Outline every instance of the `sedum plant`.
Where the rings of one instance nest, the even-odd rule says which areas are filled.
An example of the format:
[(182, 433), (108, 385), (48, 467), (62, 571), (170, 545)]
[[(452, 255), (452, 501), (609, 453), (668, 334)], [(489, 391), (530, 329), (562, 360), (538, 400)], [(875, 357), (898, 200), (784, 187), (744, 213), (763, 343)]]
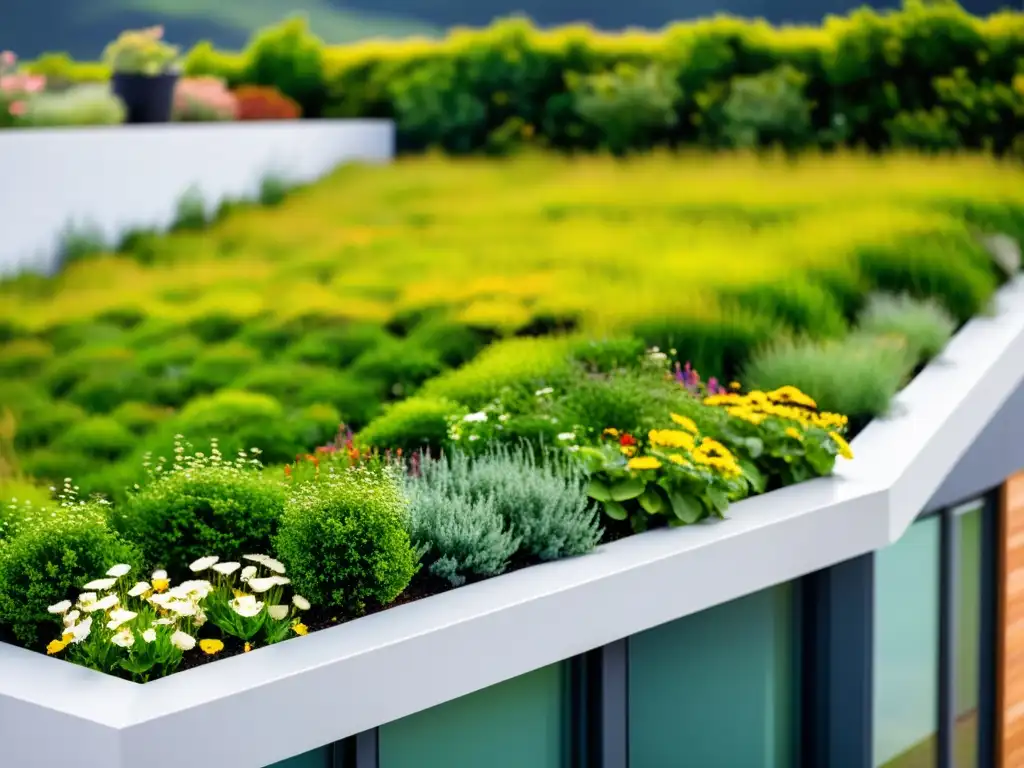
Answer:
[(124, 122), (126, 112), (123, 104), (106, 84), (81, 84), (59, 92), (46, 92), (37, 94), (26, 102), (22, 118), (25, 124), (34, 127), (87, 126), (96, 125), (117, 125)]
[(155, 26), (146, 29), (125, 31), (103, 51), (103, 61), (116, 73), (155, 76), (171, 72), (179, 54), (179, 47), (167, 44), (163, 39), (164, 30), (162, 26)]
[(894, 295), (881, 293), (870, 296), (867, 304), (858, 318), (858, 328), (861, 332), (876, 336), (895, 336), (906, 340), (908, 353), (916, 363), (930, 360), (940, 353), (956, 330), (957, 322), (943, 305), (932, 299), (918, 299), (907, 294)]

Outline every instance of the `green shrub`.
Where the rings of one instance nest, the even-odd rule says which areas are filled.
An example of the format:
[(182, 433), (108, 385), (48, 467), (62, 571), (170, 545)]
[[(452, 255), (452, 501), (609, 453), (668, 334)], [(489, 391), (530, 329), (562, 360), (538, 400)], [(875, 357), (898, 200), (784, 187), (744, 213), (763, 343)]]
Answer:
[(857, 249), (856, 256), (860, 269), (871, 287), (878, 291), (897, 294), (904, 293), (919, 299), (934, 298), (941, 302), (959, 322), (965, 322), (983, 310), (996, 288), (997, 282), (995, 270), (983, 245), (965, 229), (950, 228), (946, 231), (932, 231), (884, 245), (864, 245)]
[(803, 95), (808, 77), (786, 63), (771, 70), (752, 76), (734, 78), (722, 108), (724, 120), (723, 133), (727, 143), (734, 147), (745, 148), (763, 147), (777, 144), (789, 150), (800, 148), (813, 140), (811, 120), (811, 105)]
[(138, 343), (137, 361), (141, 369), (148, 374), (159, 377), (179, 375), (183, 375), (192, 362), (198, 358), (204, 350), (201, 340), (194, 335), (180, 331), (166, 338), (155, 340), (151, 347)]
[(91, 413), (108, 413), (122, 403), (133, 398), (151, 399), (154, 395), (152, 381), (130, 363), (127, 362), (110, 370), (95, 370), (76, 383), (67, 395), (70, 401), (81, 406)]
[(379, 383), (384, 391), (398, 397), (412, 393), (424, 382), (437, 374), (444, 368), (438, 354), (409, 341), (392, 341), (383, 343), (361, 354), (352, 364), (351, 373), (358, 378), (365, 378)]
[(499, 501), (493, 491), (477, 491), (474, 485), (469, 457), (460, 451), (434, 459), (423, 456), (419, 476), (406, 479), (406, 493), (410, 501), (409, 526), (412, 543), (421, 552), (431, 574), (448, 581), (454, 586), (464, 584), (468, 575), (493, 576), (504, 572), (522, 543), (499, 510)]
[(429, 381), (423, 388), (423, 394), (429, 397), (439, 397), (462, 403), (471, 408), (478, 408), (503, 395), (508, 388), (529, 393), (546, 386), (557, 386), (575, 376), (575, 367), (570, 355), (578, 342), (563, 338), (517, 338), (492, 344), (473, 360), (459, 369), (445, 373)]
[[(16, 443), (19, 450), (34, 449), (48, 444), (75, 424), (87, 418), (85, 411), (75, 404), (65, 401), (54, 401), (44, 397), (20, 400), (12, 409), (18, 422), (18, 431), (16, 437)], [(0, 395), (0, 404), (13, 405), (4, 402), (5, 398)]]
[(114, 420), (135, 435), (145, 435), (172, 415), (172, 411), (168, 408), (141, 402), (130, 401), (121, 404), (110, 414), (110, 418)]
[(304, 116), (317, 118), (321, 114), (326, 90), (323, 55), (323, 43), (309, 31), (307, 22), (304, 17), (295, 17), (259, 32), (253, 39), (244, 54), (244, 63), (240, 78), (246, 84), (272, 86), (300, 104)]
[(284, 508), (285, 492), (281, 485), (268, 479), (247, 458), (224, 458), (215, 443), (207, 452), (194, 452), (179, 442), (180, 449), (161, 471), (157, 463), (153, 475), (113, 513), (112, 520), (117, 530), (140, 547), (148, 565), (164, 568), (176, 578), (186, 577), (188, 565), (199, 558), (214, 554), (226, 559), (237, 559), (246, 554), (268, 552)]
[(357, 436), (362, 445), (383, 449), (400, 449), (409, 454), (428, 448), (435, 449), (444, 445), (448, 439), (448, 417), (461, 409), (459, 405), (443, 398), (417, 396), (391, 405), (379, 416), (368, 424)]
[(206, 344), (215, 344), (225, 342), (235, 336), (245, 323), (246, 318), (233, 315), (221, 310), (213, 310), (193, 319), (189, 324), (188, 328)]
[(15, 378), (24, 378), (33, 376), (53, 358), (54, 351), (51, 345), (43, 340), (31, 339), (15, 339), (0, 346), (0, 376)]
[(60, 625), (60, 618), (48, 612), (47, 607), (65, 599), (75, 599), (84, 585), (116, 564), (127, 564), (136, 569), (142, 564), (139, 551), (105, 526), (105, 507), (92, 503), (82, 505), (62, 506), (54, 518), (47, 512), (20, 521), (12, 538), (0, 546), (0, 623), (9, 627), (17, 640), (29, 647), (40, 648)]
[(940, 107), (925, 110), (901, 111), (884, 123), (889, 143), (896, 149), (914, 149), (935, 152), (956, 150), (964, 145), (956, 125), (952, 124), (946, 110)]
[(95, 470), (97, 465), (96, 460), (74, 449), (61, 450), (45, 448), (20, 453), (21, 466), (23, 471), (28, 475), (42, 482), (59, 485), (62, 480), (69, 477), (80, 478)]
[(652, 64), (642, 68), (625, 62), (617, 64), (611, 71), (586, 76), (567, 75), (567, 85), (574, 95), (575, 109), (581, 116), (598, 130), (606, 147), (615, 155), (623, 155), (632, 149), (645, 149), (665, 137), (678, 120), (676, 106), (682, 95), (674, 73), (661, 66)]
[(118, 421), (110, 417), (96, 416), (76, 423), (58, 437), (53, 444), (54, 449), (80, 453), (98, 462), (116, 461), (135, 446), (135, 436)]
[(467, 84), (468, 73), (458, 67), (454, 62), (444, 58), (436, 58), (406, 72), (399, 72), (387, 84), (388, 96), (394, 113), (403, 126), (403, 144), (412, 150), (439, 147), (451, 153), (469, 153), (483, 146), (488, 134), (487, 121), (487, 105)]
[(905, 340), (909, 355), (917, 362), (930, 360), (939, 354), (956, 330), (956, 322), (944, 307), (932, 300), (918, 300), (906, 295), (877, 294), (871, 296), (859, 320), (859, 329), (865, 333), (877, 336), (897, 336)]
[(469, 470), (470, 491), (474, 498), (492, 498), (498, 512), (520, 539), (520, 549), (544, 561), (584, 554), (593, 550), (601, 538), (598, 507), (592, 505), (587, 493), (588, 482), (578, 462), (567, 461), (565, 456), (550, 454), (540, 461), (526, 445), (511, 448), (500, 446), (473, 461)]
[(94, 224), (70, 222), (64, 226), (58, 236), (57, 255), (57, 265), (62, 267), (84, 259), (98, 255), (108, 250), (107, 240), (102, 230)]
[(777, 322), (801, 334), (808, 334), (817, 338), (826, 338), (842, 335), (846, 330), (846, 323), (841, 308), (830, 291), (818, 282), (794, 277), (776, 283), (757, 283), (723, 292), (722, 297), (725, 302), (735, 302), (738, 307), (754, 315), (772, 318)]
[(358, 615), (371, 605), (388, 605), (406, 588), (417, 569), (417, 556), (411, 545), (407, 531), (408, 509), (399, 481), (391, 471), (354, 468), (297, 486), (288, 501), (275, 542), (275, 551), (287, 566), (296, 589), (315, 603), (342, 608), (351, 615)]
[(442, 318), (434, 318), (417, 325), (408, 336), (409, 343), (438, 357), (443, 366), (451, 368), (457, 367), (470, 361), (490, 342), (489, 335), (480, 330), (469, 327), (462, 323)]
[(643, 356), (645, 351), (645, 344), (640, 338), (628, 337), (608, 337), (600, 339), (582, 339), (572, 347), (572, 357), (592, 371), (601, 372), (609, 372), (616, 369), (634, 367)]
[(178, 200), (171, 228), (174, 231), (200, 230), (205, 229), (210, 222), (206, 201), (200, 189), (195, 185), (186, 190)]
[(286, 179), (278, 175), (272, 174), (268, 174), (261, 179), (258, 199), (261, 205), (268, 207), (274, 207), (281, 204), (289, 194), (293, 187)]
[(327, 368), (295, 363), (277, 363), (262, 366), (236, 381), (233, 386), (243, 390), (271, 395), (282, 402), (295, 406), (305, 406), (317, 404), (328, 404), (338, 409), (343, 421), (354, 429), (358, 429), (369, 422), (381, 409), (382, 388), (373, 381)]
[(213, 392), (231, 384), (261, 364), (261, 354), (239, 341), (231, 341), (203, 349), (197, 356), (185, 375), (189, 395)]
[(347, 367), (359, 356), (392, 339), (381, 326), (365, 324), (347, 324), (312, 330), (300, 336), (285, 352), (285, 358), (301, 362), (338, 367)]
[(890, 401), (902, 385), (913, 363), (903, 339), (893, 340), (855, 334), (841, 340), (818, 343), (807, 341), (781, 341), (759, 352), (744, 369), (742, 381), (747, 389), (771, 390), (788, 385), (794, 386), (814, 399), (821, 410), (848, 415), (853, 420), (885, 414)]
[(23, 119), (30, 125), (36, 127), (91, 126), (123, 124), (125, 117), (125, 107), (118, 97), (113, 94), (108, 84), (83, 84), (62, 91), (37, 94), (26, 101), (27, 108)]
[(101, 376), (110, 376), (122, 373), (130, 373), (135, 369), (134, 352), (121, 346), (109, 345), (100, 342), (93, 346), (86, 346), (61, 355), (45, 372), (44, 380), (48, 386), (52, 395), (59, 398), (65, 396), (80, 382), (92, 375)]

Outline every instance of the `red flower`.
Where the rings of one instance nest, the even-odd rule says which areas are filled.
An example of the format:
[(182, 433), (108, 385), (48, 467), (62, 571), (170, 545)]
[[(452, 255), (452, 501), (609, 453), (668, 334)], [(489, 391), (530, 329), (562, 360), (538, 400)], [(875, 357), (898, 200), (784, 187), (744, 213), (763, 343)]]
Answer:
[(620, 445), (625, 446), (635, 446), (637, 443), (636, 439), (631, 435), (626, 433), (621, 436), (620, 441)]

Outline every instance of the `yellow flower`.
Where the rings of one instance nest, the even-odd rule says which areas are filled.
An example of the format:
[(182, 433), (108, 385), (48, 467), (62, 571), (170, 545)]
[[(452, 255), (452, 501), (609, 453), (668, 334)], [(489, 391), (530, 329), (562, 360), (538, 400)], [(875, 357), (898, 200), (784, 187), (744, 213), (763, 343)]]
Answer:
[(848, 442), (840, 435), (837, 432), (833, 431), (829, 433), (829, 437), (833, 440), (837, 447), (839, 455), (846, 459), (853, 459), (853, 454)]
[(762, 423), (766, 417), (765, 415), (745, 406), (735, 406), (727, 409), (727, 413), (731, 416), (746, 421), (751, 424), (758, 425)]
[(308, 627), (304, 624), (300, 622), (296, 622), (292, 627), (292, 628), (296, 635), (303, 636), (308, 635)]
[(199, 642), (200, 649), (208, 655), (213, 655), (223, 650), (224, 646), (222, 641), (214, 639), (204, 639)]
[(790, 437), (794, 439), (802, 441), (803, 439), (803, 435), (796, 427), (790, 427), (785, 430), (785, 434)]
[(704, 404), (709, 406), (732, 405), (738, 405), (743, 403), (744, 399), (741, 395), (734, 393), (728, 393), (724, 394), (707, 396), (703, 401)]
[(170, 583), (168, 579), (153, 579), (151, 583), (153, 590), (158, 593), (161, 593), (165, 591), (169, 588), (169, 583)]
[(716, 440), (709, 438), (704, 438), (700, 445), (700, 449), (709, 456), (717, 457), (733, 459), (732, 454), (726, 447)]
[(627, 467), (632, 470), (654, 470), (659, 468), (663, 465), (657, 458), (650, 456), (639, 457), (633, 458), (628, 462)]
[(47, 655), (54, 655), (64, 650), (68, 644), (67, 641), (61, 640), (53, 640), (47, 645), (46, 649)]
[(689, 418), (672, 412), (670, 415), (673, 422), (679, 426), (684, 430), (693, 434), (697, 434), (699, 430), (695, 422)]
[(251, 643), (247, 642), (244, 645), (244, 652), (248, 653), (252, 650), (252, 646)]
[(688, 460), (680, 454), (672, 454), (667, 458), (672, 462), (680, 466), (692, 466), (689, 460)]
[(634, 456), (637, 450), (635, 446), (629, 445), (631, 446), (620, 446), (620, 452), (624, 455), (628, 457)]
[(797, 388), (793, 386), (786, 385), (772, 391), (767, 394), (768, 399), (777, 403), (791, 404), (813, 409), (817, 408), (816, 402)]
[(741, 385), (738, 381), (734, 381), (729, 384), (729, 388), (735, 391), (741, 389)]
[(607, 428), (603, 430), (602, 435), (606, 437), (617, 438), (620, 434), (618, 430), (613, 428)]
[(654, 446), (691, 450), (694, 446), (694, 437), (690, 433), (679, 430), (651, 430), (648, 434), (648, 438)]

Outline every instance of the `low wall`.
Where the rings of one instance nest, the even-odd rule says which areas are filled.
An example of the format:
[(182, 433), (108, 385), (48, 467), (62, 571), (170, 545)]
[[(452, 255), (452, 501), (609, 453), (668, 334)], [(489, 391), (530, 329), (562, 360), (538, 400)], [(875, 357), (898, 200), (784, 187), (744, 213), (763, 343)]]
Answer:
[(112, 243), (128, 228), (165, 227), (172, 222), (178, 200), (191, 186), (199, 190), (209, 205), (226, 198), (254, 198), (262, 178), (270, 172), (297, 183), (313, 181), (344, 161), (387, 162), (394, 156), (394, 126), (386, 120), (322, 120), (254, 123), (178, 124), (59, 129), (3, 130), (0, 139), (0, 276), (25, 271), (52, 272), (56, 265), (61, 234), (70, 226), (96, 228)]

